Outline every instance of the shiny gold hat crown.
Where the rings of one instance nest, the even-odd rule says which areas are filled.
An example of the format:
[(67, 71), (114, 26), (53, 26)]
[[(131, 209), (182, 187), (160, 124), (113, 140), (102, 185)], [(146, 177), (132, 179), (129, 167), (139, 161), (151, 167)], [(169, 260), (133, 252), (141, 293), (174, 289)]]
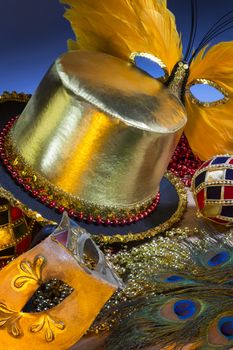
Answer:
[(128, 63), (105, 54), (80, 51), (74, 51), (65, 54), (56, 60), (44, 78), (20, 117), (9, 130), (5, 140), (6, 154), (11, 166), (11, 174), (29, 191), (43, 202), (62, 211), (67, 208), (70, 214), (81, 218), (85, 217), (100, 223), (115, 220), (124, 222), (127, 217), (137, 218), (137, 215), (147, 209), (154, 210), (158, 201), (159, 184), (186, 122), (185, 112), (180, 102), (168, 89), (159, 82), (144, 74)]

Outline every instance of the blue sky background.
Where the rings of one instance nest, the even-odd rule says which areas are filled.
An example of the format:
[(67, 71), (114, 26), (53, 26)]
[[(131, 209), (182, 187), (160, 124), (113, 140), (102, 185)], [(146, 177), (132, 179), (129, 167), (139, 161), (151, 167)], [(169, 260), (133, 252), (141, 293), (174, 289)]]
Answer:
[[(66, 40), (73, 36), (68, 22), (63, 18), (64, 6), (60, 4), (58, 0), (0, 0), (0, 93), (5, 90), (12, 91), (33, 93), (38, 84), (49, 67), (58, 55), (66, 51)], [(199, 23), (197, 35), (197, 43), (203, 35), (216, 20), (227, 11), (233, 9), (233, 0), (198, 0), (199, 14)], [(176, 16), (178, 31), (182, 33), (183, 46), (186, 47), (189, 35), (190, 27), (190, 0), (168, 0), (168, 6)], [(232, 30), (222, 35), (217, 41), (224, 40), (233, 40), (233, 27)]]

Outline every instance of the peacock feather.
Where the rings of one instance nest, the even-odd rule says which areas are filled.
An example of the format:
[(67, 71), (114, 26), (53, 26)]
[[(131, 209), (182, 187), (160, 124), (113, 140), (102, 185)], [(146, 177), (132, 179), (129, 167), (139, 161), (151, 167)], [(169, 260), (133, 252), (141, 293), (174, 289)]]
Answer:
[[(120, 302), (117, 307), (112, 304), (102, 317), (101, 322), (108, 322), (114, 312), (118, 315), (106, 342), (106, 350), (119, 350), (164, 349), (168, 350), (195, 349), (203, 350), (220, 349), (233, 349), (233, 233), (228, 236), (215, 236), (203, 232), (194, 237), (168, 238), (154, 241), (143, 246), (135, 248), (131, 252), (120, 253), (112, 259), (115, 266), (124, 266), (125, 271), (128, 270), (129, 283), (132, 289), (132, 278), (134, 286), (137, 279), (139, 284), (144, 285), (143, 290), (136, 292), (124, 302)], [(150, 265), (152, 261), (156, 261), (156, 272)]]

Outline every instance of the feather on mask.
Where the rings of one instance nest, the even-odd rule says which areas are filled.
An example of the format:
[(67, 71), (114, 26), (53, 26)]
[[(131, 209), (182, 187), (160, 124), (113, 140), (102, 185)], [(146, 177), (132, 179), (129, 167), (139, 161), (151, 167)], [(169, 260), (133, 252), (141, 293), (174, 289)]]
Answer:
[[(192, 0), (193, 14), (193, 22), (189, 45), (184, 58), (182, 56), (182, 48), (181, 39), (176, 29), (175, 17), (167, 8), (167, 0), (77, 0), (60, 0), (71, 7), (66, 10), (65, 16), (70, 22), (77, 39), (75, 42), (70, 40), (68, 44), (69, 48), (104, 52), (131, 62), (141, 69), (140, 58), (148, 61), (146, 63), (159, 65), (164, 71), (163, 82), (170, 87), (173, 92), (179, 96), (185, 105), (188, 118), (188, 122), (184, 130), (193, 151), (200, 159), (205, 160), (216, 154), (233, 153), (233, 125), (232, 121), (233, 95), (233, 42), (224, 42), (212, 47), (208, 52), (206, 46), (211, 39), (229, 28), (232, 18), (228, 18), (232, 11), (220, 19), (210, 30), (203, 39), (189, 60), (195, 36), (196, 25), (195, 16), (197, 10), (196, 1)], [(218, 90), (221, 94), (221, 98), (214, 102), (203, 102), (194, 97), (190, 89), (196, 84), (207, 84)]]

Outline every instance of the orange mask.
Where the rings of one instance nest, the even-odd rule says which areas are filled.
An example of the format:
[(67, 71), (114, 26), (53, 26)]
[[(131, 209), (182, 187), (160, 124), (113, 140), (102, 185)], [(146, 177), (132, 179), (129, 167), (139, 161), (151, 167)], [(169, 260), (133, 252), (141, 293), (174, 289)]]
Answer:
[[(93, 242), (88, 234), (77, 229), (64, 228), (64, 218), (63, 224), (49, 237), (32, 249), (17, 258), (0, 271), (0, 315), (1, 347), (10, 350), (46, 349), (67, 350), (80, 339), (92, 323), (103, 306), (121, 283), (105, 259), (104, 255)], [(22, 309), (41, 284), (55, 278), (64, 282), (73, 288), (73, 292), (59, 304), (49, 310), (35, 313), (24, 313)], [(92, 270), (85, 265), (85, 256), (91, 252), (91, 259), (95, 260), (97, 266)], [(61, 242), (65, 242), (66, 248)]]

